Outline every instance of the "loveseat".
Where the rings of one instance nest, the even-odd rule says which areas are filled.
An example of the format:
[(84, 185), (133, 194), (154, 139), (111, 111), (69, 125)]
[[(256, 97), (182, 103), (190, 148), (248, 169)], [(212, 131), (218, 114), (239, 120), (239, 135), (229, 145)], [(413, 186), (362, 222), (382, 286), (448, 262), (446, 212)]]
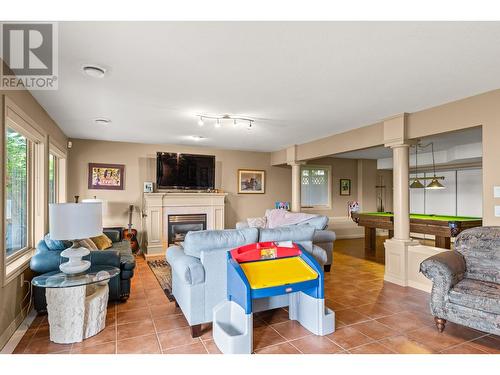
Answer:
[[(172, 291), (176, 301), (190, 325), (192, 336), (195, 337), (201, 335), (201, 323), (212, 322), (212, 309), (220, 302), (226, 298), (227, 288), (227, 252), (232, 249), (247, 244), (266, 241), (282, 241), (291, 240), (297, 243), (314, 256), (321, 265), (326, 258), (325, 251), (312, 243), (315, 229), (311, 226), (305, 226), (286, 227), (271, 229), (246, 228), (242, 229), (214, 230), (187, 232), (183, 246), (172, 246), (167, 249), (166, 258), (172, 269)], [(288, 302), (287, 296), (278, 296), (270, 298), (258, 300), (258, 306), (254, 304), (254, 311), (258, 311), (287, 306)]]
[(500, 227), (477, 227), (461, 232), (455, 242), (455, 250), (442, 252), (423, 261), (420, 267), (421, 272), (433, 282), (430, 307), (439, 332), (443, 332), (447, 320), (459, 324), (500, 336)]
[[(129, 299), (131, 279), (133, 277), (135, 265), (135, 259), (130, 248), (130, 243), (122, 238), (120, 229), (106, 229), (102, 232), (112, 240), (112, 247), (105, 250), (91, 250), (90, 254), (82, 259), (91, 260), (91, 265), (104, 265), (117, 267), (121, 270), (120, 275), (109, 280), (109, 301), (124, 300)], [(48, 234), (38, 244), (34, 255), (31, 260), (30, 265), (31, 270), (37, 275), (51, 272), (55, 274), (59, 272), (59, 266), (62, 261), (67, 261), (67, 258), (61, 258), (60, 253), (73, 244), (68, 241), (55, 241), (50, 239)], [(38, 312), (42, 312), (46, 311), (45, 288), (34, 287), (33, 291), (34, 297), (34, 307)]]
[[(306, 225), (312, 226), (315, 230), (313, 240), (313, 244), (323, 249), (326, 256), (326, 259), (322, 262), (325, 272), (330, 272), (331, 266), (333, 262), (333, 250), (336, 237), (335, 231), (327, 230), (329, 218), (323, 215), (318, 215), (308, 220), (306, 220), (297, 224), (290, 225), (291, 227), (295, 226)], [(248, 220), (237, 222), (236, 229), (249, 228)], [(266, 216), (268, 211), (267, 209)]]

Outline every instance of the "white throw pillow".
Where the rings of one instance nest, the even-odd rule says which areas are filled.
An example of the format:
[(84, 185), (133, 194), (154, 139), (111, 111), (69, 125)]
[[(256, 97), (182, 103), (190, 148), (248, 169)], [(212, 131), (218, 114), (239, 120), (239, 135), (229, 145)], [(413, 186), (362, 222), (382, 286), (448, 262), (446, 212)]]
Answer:
[(266, 228), (267, 220), (268, 219), (264, 216), (265, 217), (261, 217), (249, 218), (247, 220), (248, 226), (252, 228)]

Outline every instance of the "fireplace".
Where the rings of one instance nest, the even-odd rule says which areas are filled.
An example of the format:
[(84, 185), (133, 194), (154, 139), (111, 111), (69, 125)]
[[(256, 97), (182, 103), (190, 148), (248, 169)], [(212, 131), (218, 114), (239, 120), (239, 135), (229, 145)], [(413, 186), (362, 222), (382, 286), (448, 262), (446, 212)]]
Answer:
[(168, 242), (169, 246), (173, 245), (177, 245), (184, 240), (186, 234), (190, 231), (198, 231), (207, 229), (207, 214), (174, 214), (172, 215), (168, 215)]

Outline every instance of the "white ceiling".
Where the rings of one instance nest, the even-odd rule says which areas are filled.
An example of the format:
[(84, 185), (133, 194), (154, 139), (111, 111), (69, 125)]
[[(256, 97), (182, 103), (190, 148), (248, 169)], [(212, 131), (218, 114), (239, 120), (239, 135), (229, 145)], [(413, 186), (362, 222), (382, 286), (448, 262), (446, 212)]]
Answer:
[[(448, 22), (157, 22), (64, 22), (59, 24), (59, 90), (32, 92), (69, 137), (154, 143), (194, 144), (220, 148), (272, 151), (372, 123), (401, 112), (412, 112), (500, 87), (500, 22)], [(198, 127), (195, 116), (200, 113), (249, 115), (257, 120), (253, 131), (226, 126), (216, 130), (212, 126)], [(98, 64), (110, 70), (104, 79), (89, 78), (80, 71), (83, 64)], [(111, 125), (95, 125), (92, 119), (105, 116), (113, 121)], [(205, 140), (197, 142), (191, 139), (193, 135), (206, 136)]]
[[(433, 143), (434, 151), (447, 151), (454, 147), (474, 144), (482, 142), (482, 131), (481, 126), (460, 131), (451, 132), (429, 137), (425, 137), (420, 139), (421, 144), (424, 146), (432, 142)], [(380, 146), (371, 148), (338, 154), (332, 156), (336, 158), (361, 159), (379, 159), (392, 158), (392, 150), (389, 148)], [(430, 152), (430, 148), (427, 147), (423, 152)], [(411, 153), (414, 153), (413, 148)]]

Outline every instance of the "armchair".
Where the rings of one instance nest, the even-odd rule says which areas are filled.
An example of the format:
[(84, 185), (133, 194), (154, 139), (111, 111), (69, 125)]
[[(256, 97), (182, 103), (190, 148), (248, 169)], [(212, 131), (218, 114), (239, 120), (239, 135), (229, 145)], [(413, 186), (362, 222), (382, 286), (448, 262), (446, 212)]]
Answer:
[(433, 282), (430, 307), (439, 332), (443, 332), (447, 320), (482, 331), (498, 335), (500, 334), (500, 227), (478, 227), (463, 231), (457, 238), (455, 244), (455, 251), (446, 251), (433, 256), (423, 261), (420, 266), (420, 271)]

